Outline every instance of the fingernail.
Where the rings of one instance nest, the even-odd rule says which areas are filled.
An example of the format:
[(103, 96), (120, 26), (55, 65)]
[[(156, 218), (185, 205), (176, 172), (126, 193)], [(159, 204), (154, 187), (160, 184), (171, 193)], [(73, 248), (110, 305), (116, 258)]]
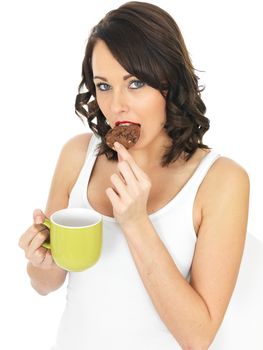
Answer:
[(114, 142), (114, 146), (116, 150), (121, 148), (119, 147), (121, 146), (118, 142)]
[(118, 159), (119, 162), (123, 161), (123, 159), (121, 155), (119, 154), (121, 153), (117, 153)]

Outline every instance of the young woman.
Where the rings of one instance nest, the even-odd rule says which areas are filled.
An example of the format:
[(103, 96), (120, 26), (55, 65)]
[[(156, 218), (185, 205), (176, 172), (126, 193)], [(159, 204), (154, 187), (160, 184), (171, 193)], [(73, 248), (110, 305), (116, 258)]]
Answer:
[[(93, 29), (88, 42), (83, 62), (82, 79), (76, 101), (76, 110), (79, 116), (86, 117), (93, 132), (77, 136), (65, 144), (57, 164), (45, 213), (38, 209), (34, 211), (34, 224), (21, 236), (20, 243), (28, 260), (28, 272), (34, 288), (44, 296), (64, 284), (67, 272), (56, 266), (49, 251), (41, 246), (50, 233), (41, 223), (56, 210), (67, 207), (90, 207), (104, 215), (104, 240), (101, 258), (95, 266), (83, 272), (69, 274), (67, 303), (54, 350), (83, 349), (101, 350), (106, 348), (115, 350), (140, 349), (209, 349), (222, 321), (233, 291), (238, 274), (245, 240), (248, 210), (249, 182), (246, 172), (232, 160), (221, 156), (202, 142), (203, 135), (209, 129), (209, 120), (204, 116), (206, 109), (201, 97), (197, 78), (179, 29), (174, 20), (159, 7), (144, 2), (129, 2), (108, 13)], [(118, 123), (140, 123), (140, 136), (136, 145), (127, 151), (120, 143), (115, 143), (115, 150), (110, 149), (105, 142), (105, 134)]]

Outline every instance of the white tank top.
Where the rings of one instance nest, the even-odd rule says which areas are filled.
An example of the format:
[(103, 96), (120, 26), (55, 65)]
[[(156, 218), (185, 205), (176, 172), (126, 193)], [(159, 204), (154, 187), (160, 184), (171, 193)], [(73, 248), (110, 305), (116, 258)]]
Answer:
[[(103, 246), (101, 256), (97, 264), (83, 272), (69, 273), (69, 277), (66, 307), (61, 322), (54, 350), (148, 350), (170, 350), (181, 349), (179, 345), (163, 323), (153, 305), (146, 291), (135, 265), (125, 238), (117, 222), (111, 217), (103, 216)], [(211, 166), (220, 155), (212, 149), (202, 160), (193, 175), (181, 190), (172, 200), (159, 210), (150, 215), (149, 218), (183, 276), (188, 280), (196, 242), (196, 235), (193, 224), (193, 204), (199, 187)], [(87, 188), (96, 157), (96, 148), (100, 140), (93, 135), (89, 144), (86, 160), (72, 191), (69, 200), (69, 207), (79, 207), (92, 208), (87, 198)]]

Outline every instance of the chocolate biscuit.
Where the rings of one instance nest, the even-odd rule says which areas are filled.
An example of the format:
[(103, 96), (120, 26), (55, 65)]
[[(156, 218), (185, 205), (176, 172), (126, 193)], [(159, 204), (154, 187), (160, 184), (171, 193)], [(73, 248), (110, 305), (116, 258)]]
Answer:
[(140, 125), (138, 124), (131, 123), (129, 124), (121, 124), (114, 127), (114, 128), (110, 129), (106, 135), (106, 144), (111, 148), (114, 150), (114, 142), (118, 142), (123, 145), (126, 149), (128, 149), (134, 146), (138, 140), (140, 135)]

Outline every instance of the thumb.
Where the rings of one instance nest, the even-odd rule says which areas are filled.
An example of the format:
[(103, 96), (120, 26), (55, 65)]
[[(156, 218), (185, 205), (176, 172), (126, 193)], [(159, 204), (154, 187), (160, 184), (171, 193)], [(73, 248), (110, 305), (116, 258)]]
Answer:
[(45, 219), (45, 214), (40, 210), (42, 209), (35, 209), (33, 213), (33, 216), (34, 224), (39, 224), (43, 223)]

